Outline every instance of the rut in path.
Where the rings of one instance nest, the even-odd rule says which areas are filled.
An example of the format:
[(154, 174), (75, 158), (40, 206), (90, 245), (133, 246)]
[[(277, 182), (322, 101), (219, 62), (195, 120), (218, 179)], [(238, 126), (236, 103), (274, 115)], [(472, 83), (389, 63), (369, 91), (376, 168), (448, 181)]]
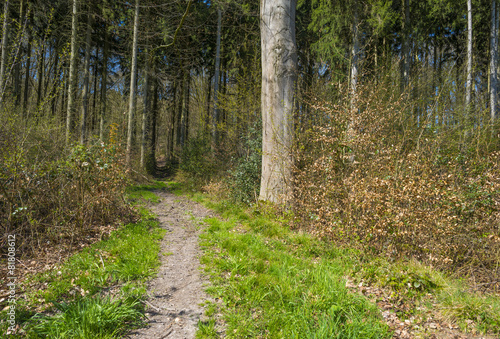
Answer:
[(198, 237), (201, 231), (201, 220), (212, 215), (211, 211), (196, 203), (168, 192), (154, 192), (161, 197), (161, 202), (155, 205), (150, 209), (158, 216), (161, 227), (168, 231), (161, 243), (161, 264), (157, 277), (148, 283), (147, 318), (148, 326), (134, 331), (130, 334), (130, 338), (142, 338), (146, 339), (165, 338), (194, 338), (199, 320), (203, 312), (203, 307), (199, 304), (210, 298), (204, 291), (204, 285), (208, 282), (200, 271), (200, 263), (199, 259), (201, 252), (198, 245)]

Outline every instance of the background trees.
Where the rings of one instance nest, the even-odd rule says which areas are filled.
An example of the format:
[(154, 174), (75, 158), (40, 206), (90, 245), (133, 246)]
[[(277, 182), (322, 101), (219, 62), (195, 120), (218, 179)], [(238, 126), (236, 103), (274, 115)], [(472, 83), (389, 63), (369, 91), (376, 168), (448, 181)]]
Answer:
[[(496, 117), (498, 94), (498, 11), (496, 2), (481, 0), (357, 0), (341, 1), (321, 0), (286, 2), (291, 8), (285, 15), (282, 58), (275, 54), (276, 34), (266, 30), (277, 2), (267, 1), (260, 4), (250, 0), (184, 1), (143, 0), (139, 3), (104, 1), (95, 6), (75, 0), (40, 1), (11, 0), (3, 3), (0, 80), (1, 111), (2, 121), (11, 122), (10, 135), (18, 135), (16, 150), (2, 147), (4, 159), (12, 157), (12, 167), (0, 167), (6, 187), (30, 165), (39, 169), (35, 150), (59, 159), (69, 156), (76, 145), (113, 145), (126, 151), (127, 160), (134, 171), (146, 169), (151, 173), (177, 167), (204, 185), (215, 178), (225, 178), (229, 190), (244, 186), (246, 192), (237, 196), (248, 202), (261, 199), (277, 201), (280, 194), (296, 200), (302, 193), (298, 174), (305, 169), (336, 161), (327, 171), (356, 171), (355, 166), (385, 152), (395, 152), (391, 145), (400, 145), (397, 152), (414, 155), (421, 151), (425, 140), (435, 141), (435, 164), (475, 156), (479, 162), (498, 148)], [(331, 188), (341, 184), (321, 171), (324, 181), (311, 183), (311, 187), (327, 187), (323, 197), (355, 198), (353, 190), (338, 192)], [(282, 159), (287, 165), (277, 172), (270, 163), (283, 155), (283, 150), (295, 152), (293, 160), (288, 154)], [(274, 85), (279, 79), (294, 86), (295, 95)], [(287, 190), (282, 185), (283, 181), (295, 181), (295, 189)], [(389, 120), (374, 113), (395, 111)], [(318, 141), (339, 140), (336, 144), (323, 144), (320, 152)], [(15, 210), (23, 203), (11, 200), (9, 207)], [(272, 146), (269, 142), (270, 134), (281, 139)], [(457, 167), (468, 169), (470, 162), (463, 160)], [(353, 200), (344, 200), (346, 205), (338, 208), (347, 210)], [(308, 220), (321, 220), (320, 214), (310, 215)], [(372, 140), (371, 148), (360, 142)], [(259, 137), (261, 128), (264, 132), (263, 142)], [(269, 115), (281, 112), (280, 118)], [(313, 158), (302, 156), (308, 151)], [(261, 165), (264, 169), (261, 183)]]

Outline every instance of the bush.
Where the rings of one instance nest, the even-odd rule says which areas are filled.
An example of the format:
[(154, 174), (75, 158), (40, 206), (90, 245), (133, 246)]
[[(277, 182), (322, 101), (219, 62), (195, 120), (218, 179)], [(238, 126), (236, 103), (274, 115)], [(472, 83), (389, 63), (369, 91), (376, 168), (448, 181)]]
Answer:
[(358, 101), (359, 111), (353, 111), (347, 102), (344, 106), (334, 105), (327, 101), (315, 103), (316, 112), (324, 118), (301, 134), (296, 154), (297, 166), (295, 173), (295, 209), (297, 226), (307, 229), (321, 237), (359, 247), (376, 254), (383, 254), (394, 258), (411, 257), (454, 271), (465, 271), (468, 267), (479, 279), (490, 280), (499, 274), (500, 230), (498, 221), (500, 217), (500, 165), (497, 136), (491, 136), (491, 126), (476, 126), (475, 131), (465, 132), (467, 126), (452, 124), (434, 126), (431, 122), (410, 117), (411, 103), (404, 95), (388, 92), (383, 85), (378, 93), (368, 86), (360, 89)]
[(256, 201), (258, 198), (260, 186), (262, 155), (262, 129), (258, 124), (254, 127), (250, 128), (248, 134), (242, 138), (242, 143), (244, 146), (244, 154), (237, 159), (236, 160), (233, 169), (229, 171), (230, 178), (229, 183), (231, 197), (235, 200), (249, 204)]
[(211, 149), (210, 138), (205, 135), (201, 134), (188, 139), (182, 150), (181, 159), (182, 159), (179, 167), (184, 173), (199, 183), (206, 182), (216, 173), (217, 169), (216, 162)]
[[(45, 243), (45, 240), (55, 240), (80, 234), (87, 233), (96, 226), (112, 223), (123, 216), (131, 215), (123, 200), (122, 195), (126, 180), (125, 170), (121, 154), (115, 145), (96, 142), (89, 146), (77, 145), (67, 151), (60, 149), (56, 142), (43, 139), (40, 143), (45, 150), (32, 150), (12, 135), (10, 147), (3, 149), (0, 170), (0, 186), (2, 194), (0, 201), (0, 223), (2, 227), (2, 245), (4, 245), (8, 234), (17, 234), (24, 242), (18, 246), (25, 251), (35, 245)], [(33, 143), (37, 136), (29, 136)]]

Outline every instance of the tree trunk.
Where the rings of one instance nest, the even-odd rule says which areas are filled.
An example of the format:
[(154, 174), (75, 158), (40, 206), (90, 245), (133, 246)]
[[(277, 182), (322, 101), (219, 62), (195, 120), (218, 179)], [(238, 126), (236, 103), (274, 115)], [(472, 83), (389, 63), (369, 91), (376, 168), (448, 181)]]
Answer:
[(133, 40), (133, 47), (131, 75), (130, 88), (128, 120), (127, 139), (126, 159), (126, 163), (130, 168), (131, 159), (132, 145), (132, 141), (134, 122), (135, 98), (136, 91), (137, 63), (137, 43), (138, 37), (139, 15), (139, 0), (136, 0), (135, 7), (134, 29)]
[(150, 62), (148, 52), (146, 49), (145, 75), (144, 94), (144, 107), (142, 117), (142, 124), (141, 143), (140, 164), (141, 168), (145, 168), (146, 161), (145, 163), (147, 148), (147, 143), (150, 132), (149, 129), (149, 117), (151, 109), (150, 106), (150, 98), (149, 94), (150, 78)]
[(76, 69), (76, 59), (78, 51), (77, 48), (77, 0), (73, 0), (72, 28), (71, 43), (71, 54), (69, 75), (68, 96), (67, 116), (66, 123), (66, 145), (69, 145), (70, 138), (73, 127), (73, 121), (74, 99), (74, 88), (76, 84), (76, 78), (77, 74)]
[(182, 83), (180, 87), (179, 86), (178, 91), (177, 106), (178, 104), (176, 115), (176, 147), (179, 147), (178, 148), (182, 146), (182, 118), (183, 98), (184, 98), (183, 94), (185, 89), (185, 85), (184, 76), (182, 76)]
[(472, 70), (472, 65), (473, 61), (472, 54), (472, 40), (473, 36), (472, 35), (473, 31), (472, 22), (472, 0), (467, 0), (467, 4), (468, 14), (467, 16), (468, 20), (468, 24), (467, 47), (467, 68), (466, 97), (465, 104), (468, 115), (470, 112), (470, 108), (472, 93), (472, 81), (473, 77)]
[(4, 4), (4, 17), (2, 33), (2, 43), (1, 48), (2, 48), (0, 64), (0, 110), (3, 104), (3, 100), (6, 84), (4, 84), (5, 80), (5, 73), (7, 61), (7, 57), (8, 53), (7, 54), (8, 44), (8, 31), (9, 27), (8, 23), (9, 17), (8, 18), (9, 10), (9, 0), (6, 0)]
[(355, 0), (353, 7), (354, 12), (353, 25), (353, 43), (351, 53), (351, 61), (350, 84), (351, 106), (351, 110), (355, 110), (355, 102), (356, 98), (357, 84), (359, 69), (359, 31), (358, 6), (358, 2), (359, 1)]
[(221, 44), (221, 35), (222, 15), (222, 11), (219, 7), (218, 12), (217, 30), (216, 51), (215, 69), (214, 80), (214, 107), (212, 123), (213, 123), (213, 127), (212, 136), (214, 147), (217, 147), (218, 141), (218, 131), (219, 113), (218, 100), (219, 90), (220, 72), (221, 54), (220, 56)]
[(403, 56), (402, 83), (402, 89), (404, 90), (409, 85), (410, 69), (410, 0), (404, 0), (404, 29), (403, 27), (404, 35), (403, 48), (402, 52)]
[(91, 39), (91, 30), (92, 32), (90, 8), (87, 17), (86, 40), (85, 52), (84, 67), (83, 89), (82, 98), (83, 98), (81, 120), (80, 128), (81, 126), (80, 143), (82, 144), (86, 144), (86, 129), (88, 114), (89, 99), (88, 97), (89, 89), (90, 67), (90, 61)]
[(27, 116), (27, 111), (26, 113), (28, 103), (29, 95), (29, 81), (30, 77), (31, 59), (31, 50), (32, 48), (31, 43), (32, 39), (30, 31), (27, 32), (28, 35), (26, 63), (25, 71), (24, 92), (23, 101), (22, 114), (25, 119)]
[(157, 136), (156, 134), (157, 122), (158, 100), (158, 82), (156, 78), (153, 78), (154, 83), (153, 92), (153, 100), (151, 114), (151, 118), (149, 123), (150, 133), (148, 149), (146, 156), (146, 169), (151, 175), (157, 167), (156, 160), (156, 140)]
[(491, 120), (495, 121), (497, 114), (497, 69), (498, 47), (498, 32), (497, 11), (496, 0), (493, 0), (491, 7), (491, 25), (490, 48), (490, 108)]
[(99, 136), (101, 141), (103, 141), (104, 135), (104, 128), (106, 116), (107, 100), (107, 82), (108, 70), (109, 46), (109, 42), (107, 32), (107, 24), (105, 24), (104, 31), (104, 43), (103, 60), (103, 64), (101, 84), (101, 98), (100, 113), (100, 117)]
[(259, 199), (277, 203), (285, 203), (291, 198), (292, 188), (291, 178), (292, 170), (292, 163), (291, 150), (293, 135), (294, 88), (297, 76), (297, 53), (295, 37), (295, 24), (296, 0), (261, 0), (260, 5), (261, 52), (262, 70), (261, 105), (263, 127), (263, 144), (261, 186)]
[(41, 43), (41, 49), (39, 57), (38, 68), (37, 79), (38, 77), (37, 94), (37, 101), (36, 106), (38, 110), (39, 114), (41, 111), (41, 102), (43, 86), (44, 69), (45, 59), (44, 57), (45, 53), (45, 45), (43, 41)]
[(189, 118), (190, 84), (190, 77), (189, 72), (187, 72), (185, 78), (185, 84), (183, 104), (182, 125), (181, 145), (183, 148), (188, 139), (189, 135)]

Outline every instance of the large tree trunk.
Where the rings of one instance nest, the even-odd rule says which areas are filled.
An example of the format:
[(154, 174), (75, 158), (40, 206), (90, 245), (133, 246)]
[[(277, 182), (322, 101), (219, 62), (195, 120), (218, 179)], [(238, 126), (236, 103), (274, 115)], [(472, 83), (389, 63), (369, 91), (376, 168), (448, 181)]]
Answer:
[(465, 104), (468, 115), (470, 112), (470, 108), (472, 93), (472, 81), (473, 77), (472, 72), (472, 65), (473, 61), (472, 54), (472, 40), (473, 36), (472, 35), (473, 31), (472, 22), (472, 0), (467, 0), (467, 6), (468, 12), (467, 16), (468, 20), (468, 24), (467, 47), (467, 68), (466, 97)]
[(9, 10), (9, 2), (10, 1), (6, 0), (4, 4), (4, 17), (2, 33), (2, 41), (1, 48), (2, 48), (0, 64), (0, 108), (2, 107), (5, 87), (4, 81), (5, 83), (5, 73), (7, 61), (7, 57), (8, 53), (7, 54), (8, 44), (8, 28), (9, 30), (8, 24), (9, 16), (8, 18)]
[(494, 121), (497, 116), (497, 69), (498, 47), (498, 32), (497, 11), (496, 0), (493, 0), (491, 7), (491, 25), (490, 48), (490, 108), (491, 120)]
[(71, 45), (71, 54), (69, 75), (68, 96), (67, 114), (66, 123), (66, 145), (68, 145), (70, 140), (71, 133), (73, 128), (73, 121), (74, 99), (74, 88), (76, 84), (76, 74), (77, 76), (76, 68), (77, 40), (77, 0), (73, 0), (72, 28)]
[(89, 12), (87, 16), (86, 43), (85, 50), (84, 69), (83, 90), (82, 98), (83, 96), (83, 101), (80, 127), (81, 127), (80, 141), (81, 145), (86, 143), (86, 129), (88, 114), (89, 98), (88, 100), (89, 87), (90, 69), (91, 31), (91, 16)]
[(218, 133), (219, 113), (218, 100), (219, 92), (220, 70), (220, 63), (221, 55), (220, 57), (221, 43), (221, 35), (222, 15), (222, 11), (219, 7), (218, 12), (217, 30), (216, 49), (215, 71), (214, 78), (214, 101), (213, 122), (213, 126), (212, 137), (214, 146), (216, 147), (218, 143)]
[(263, 125), (263, 140), (262, 169), (260, 193), (259, 199), (283, 204), (291, 198), (292, 188), (292, 162), (291, 151), (293, 132), (294, 89), (297, 76), (297, 52), (295, 38), (295, 24), (296, 0), (261, 0), (260, 7), (261, 50), (262, 70), (261, 106)]
[(137, 63), (137, 43), (138, 37), (139, 15), (139, 0), (136, 0), (135, 7), (134, 29), (133, 40), (133, 47), (131, 75), (130, 88), (128, 120), (127, 138), (126, 161), (127, 166), (130, 166), (131, 159), (132, 145), (133, 130), (134, 122), (135, 98), (136, 91)]

